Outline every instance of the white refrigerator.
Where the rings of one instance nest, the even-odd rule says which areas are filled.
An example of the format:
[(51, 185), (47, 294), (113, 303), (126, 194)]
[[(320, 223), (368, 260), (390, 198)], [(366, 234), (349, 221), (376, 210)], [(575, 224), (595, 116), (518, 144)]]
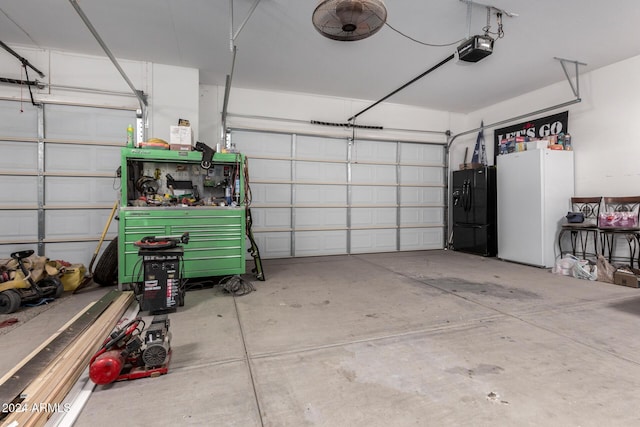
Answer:
[(574, 194), (574, 160), (573, 151), (540, 149), (501, 155), (497, 157), (497, 200), (498, 258), (539, 267), (553, 267), (557, 253), (557, 238), (561, 225), (570, 205), (570, 199)]

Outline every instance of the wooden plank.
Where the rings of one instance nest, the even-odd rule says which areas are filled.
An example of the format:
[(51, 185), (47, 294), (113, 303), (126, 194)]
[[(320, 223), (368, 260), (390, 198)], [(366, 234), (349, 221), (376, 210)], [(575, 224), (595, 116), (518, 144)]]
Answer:
[[(90, 397), (96, 385), (89, 379), (89, 367), (87, 366), (82, 372), (79, 379), (73, 385), (62, 402), (64, 406), (64, 411), (55, 413), (46, 423), (53, 426), (62, 427), (72, 427), (77, 420)], [(133, 302), (127, 309), (116, 325), (109, 333), (116, 331), (128, 322), (136, 318), (140, 310), (139, 303)]]
[(23, 420), (22, 425), (26, 425), (27, 420), (34, 423), (33, 425), (43, 425), (54, 412), (56, 405), (62, 402), (64, 398), (88, 363), (93, 354), (97, 351), (110, 330), (110, 326), (116, 323), (130, 302), (126, 299), (121, 302), (116, 300), (91, 327), (87, 330), (64, 352), (24, 391), (25, 398), (23, 402), (28, 408), (44, 403), (48, 405), (47, 410), (37, 414), (22, 414), (17, 418)]
[(102, 344), (105, 338), (116, 324), (133, 300), (132, 292), (114, 292), (118, 295), (96, 320), (72, 343), (67, 347), (22, 391), (20, 403), (22, 408), (29, 409), (24, 412), (16, 412), (9, 414), (4, 422), (8, 424), (14, 424), (18, 426), (43, 426), (56, 411), (63, 410), (59, 406), (94, 354)]
[(47, 346), (50, 345), (53, 340), (63, 332), (69, 328), (76, 320), (82, 316), (84, 312), (90, 308), (96, 302), (94, 301), (88, 305), (85, 309), (79, 312), (71, 319), (67, 323), (61, 327), (55, 332), (46, 340), (35, 349), (18, 364), (4, 375), (0, 380), (0, 387), (10, 378), (15, 375), (16, 375), (17, 371), (21, 368), (30, 360)]
[(64, 331), (55, 337), (49, 344), (44, 347), (11, 376), (0, 384), (0, 402), (3, 406), (10, 403), (14, 402), (29, 383), (58, 355), (68, 346), (90, 325), (98, 318), (117, 297), (119, 293), (118, 291), (111, 291), (105, 295), (88, 309)]

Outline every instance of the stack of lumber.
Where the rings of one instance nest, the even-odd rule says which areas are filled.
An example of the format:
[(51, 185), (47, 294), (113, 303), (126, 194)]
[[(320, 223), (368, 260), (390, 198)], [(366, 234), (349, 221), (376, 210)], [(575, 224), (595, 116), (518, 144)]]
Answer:
[[(73, 340), (62, 348), (55, 358), (48, 363), (45, 368), (11, 399), (3, 402), (11, 402), (10, 407), (15, 410), (2, 420), (2, 426), (43, 426), (54, 413), (64, 411), (62, 404), (65, 397), (87, 366), (91, 358), (101, 346), (104, 340), (114, 328), (133, 299), (133, 292), (111, 291), (99, 301), (91, 306), (74, 321), (65, 332), (85, 326), (80, 334), (76, 334)], [(0, 389), (8, 385), (8, 389), (16, 390), (14, 383), (34, 368), (27, 362), (16, 371), (11, 372), (8, 379), (0, 383)], [(30, 360), (37, 360), (39, 355), (54, 346), (56, 340), (64, 339), (64, 332), (54, 339)]]

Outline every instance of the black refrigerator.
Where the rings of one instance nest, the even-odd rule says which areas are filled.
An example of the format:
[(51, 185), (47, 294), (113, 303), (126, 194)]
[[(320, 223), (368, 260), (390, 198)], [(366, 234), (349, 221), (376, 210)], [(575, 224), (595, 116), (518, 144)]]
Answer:
[(452, 244), (454, 250), (492, 257), (497, 255), (497, 205), (496, 172), (495, 166), (486, 166), (479, 168), (453, 171), (451, 200), (452, 210), (453, 237)]

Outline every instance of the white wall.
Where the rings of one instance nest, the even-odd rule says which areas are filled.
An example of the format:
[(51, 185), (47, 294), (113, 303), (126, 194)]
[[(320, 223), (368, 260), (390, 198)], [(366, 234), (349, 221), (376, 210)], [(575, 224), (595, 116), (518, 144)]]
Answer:
[[(577, 196), (631, 196), (640, 194), (640, 169), (638, 165), (640, 146), (635, 135), (640, 109), (640, 56), (580, 75), (580, 94), (582, 102), (540, 115), (544, 117), (565, 110), (569, 111), (569, 128), (575, 153), (575, 191)], [(491, 123), (575, 99), (567, 80), (470, 114), (464, 123), (465, 130), (479, 126), (481, 120)], [(476, 134), (462, 137), (454, 143), (452, 151), (452, 165), (459, 163), (465, 146), (474, 147)], [(493, 160), (493, 128), (485, 133), (490, 160)], [(558, 75), (564, 75), (558, 63)], [(511, 124), (521, 123), (524, 119)]]
[(208, 85), (201, 85), (199, 99), (199, 138), (198, 140), (214, 148), (218, 142), (221, 142), (221, 108), (222, 102), (220, 101), (224, 96), (224, 88)]
[(199, 88), (198, 83), (199, 77), (197, 69), (153, 64), (153, 91), (151, 99), (152, 121), (148, 136), (160, 138), (169, 141), (169, 130), (171, 125), (177, 125), (180, 118), (189, 120), (194, 138), (193, 144), (198, 140), (199, 120)]
[[(45, 77), (40, 77), (35, 71), (28, 69), (28, 79), (51, 85), (41, 89), (33, 88), (35, 101), (85, 104), (129, 108), (136, 108), (138, 102), (126, 83), (108, 58), (84, 55), (75, 53), (11, 46), (17, 53), (25, 58), (35, 67), (44, 73)], [(151, 91), (150, 82), (146, 75), (147, 63), (122, 60), (120, 64), (136, 87), (146, 93)], [(0, 50), (0, 76), (27, 81), (27, 77), (18, 60), (6, 51)], [(29, 92), (26, 86), (4, 84), (0, 86), (0, 97), (21, 99), (30, 103)], [(91, 94), (88, 89), (94, 90)]]
[[(85, 55), (68, 52), (10, 46), (20, 55), (45, 74), (44, 78), (39, 77), (36, 72), (29, 69), (29, 80), (37, 80), (47, 85), (44, 89), (33, 89), (35, 102), (45, 102), (70, 104), (104, 106), (134, 110), (139, 108), (139, 102), (121, 75), (107, 57)], [(164, 65), (138, 61), (118, 60), (125, 73), (137, 90), (142, 90), (148, 97), (148, 128), (147, 137), (156, 137), (169, 140), (169, 125), (177, 124), (178, 118), (189, 119), (197, 138), (199, 122), (199, 93), (198, 70), (189, 68)], [(0, 77), (27, 80), (18, 60), (6, 51), (0, 49)], [(21, 99), (28, 103), (30, 102), (28, 87), (16, 85), (0, 84), (0, 97), (10, 99)], [(123, 142), (126, 138), (126, 129), (123, 129)]]

